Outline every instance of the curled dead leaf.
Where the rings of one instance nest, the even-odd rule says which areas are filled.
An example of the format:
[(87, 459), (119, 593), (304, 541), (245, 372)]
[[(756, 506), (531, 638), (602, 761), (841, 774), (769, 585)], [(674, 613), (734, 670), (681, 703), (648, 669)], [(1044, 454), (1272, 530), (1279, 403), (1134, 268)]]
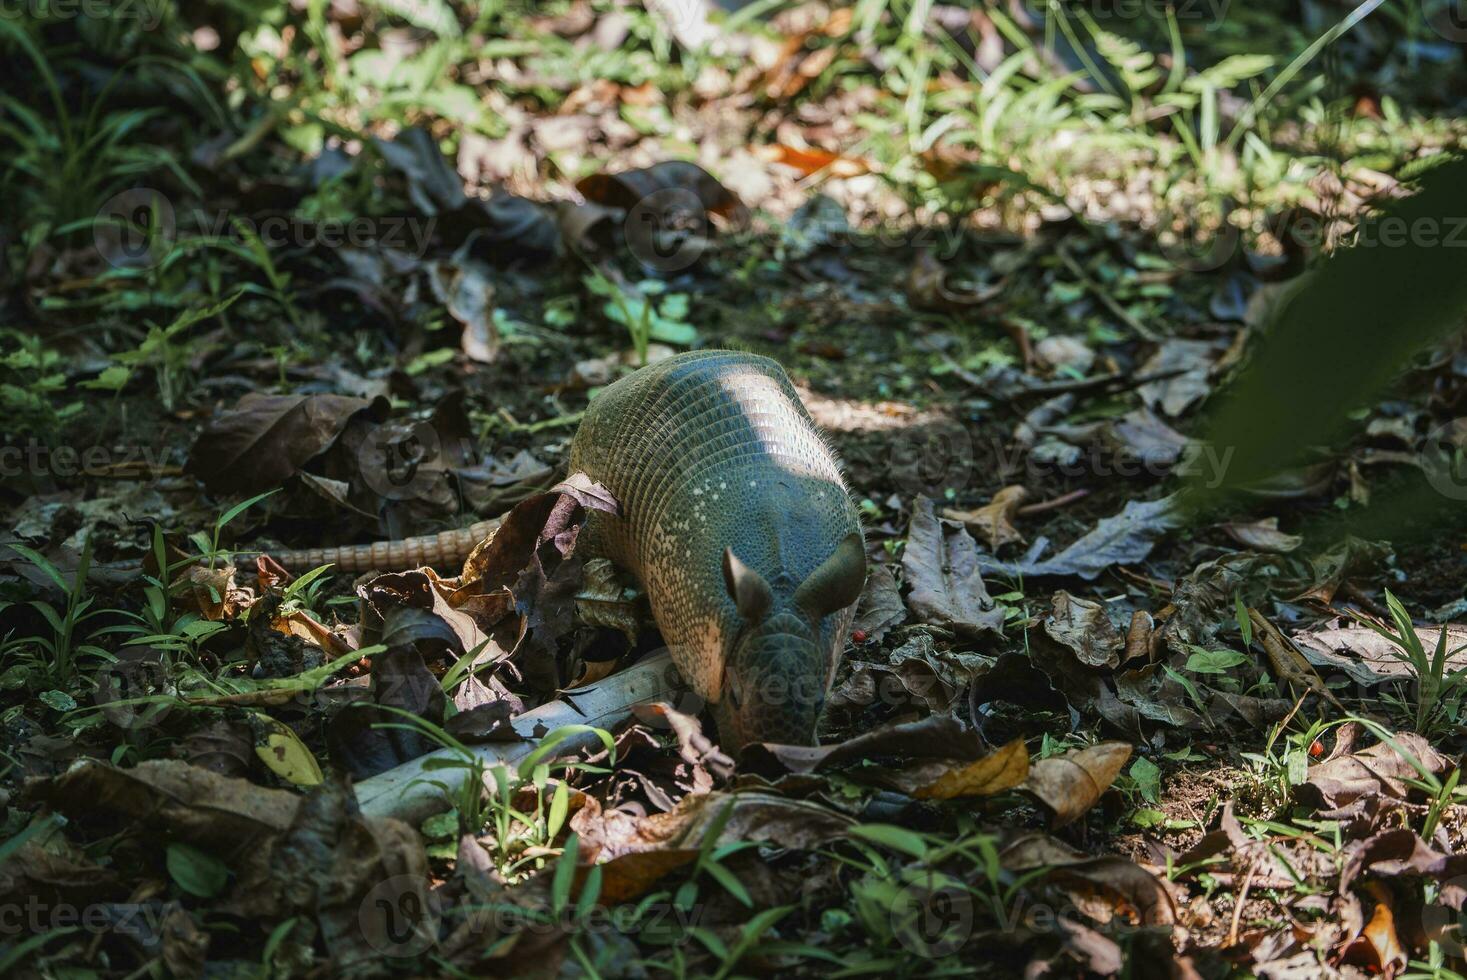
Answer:
[[(379, 406), (378, 402), (335, 395), (268, 395), (253, 392), (244, 396), (234, 407), (213, 418), (190, 448), (186, 471), (200, 478), (212, 493), (251, 493), (276, 488), (297, 472), (306, 462), (328, 449), (357, 414)], [(387, 407), (385, 400), (379, 402), (384, 415)]]
[(1063, 826), (1079, 818), (1094, 805), (1111, 785), (1132, 753), (1132, 746), (1124, 742), (1110, 741), (1086, 748), (1070, 751), (1061, 756), (1043, 759), (1033, 763), (1023, 787), (1053, 812), (1053, 827)]
[(629, 170), (611, 174), (599, 173), (582, 178), (576, 185), (577, 190), (589, 200), (598, 204), (628, 211), (659, 192), (674, 191), (691, 192), (706, 211), (727, 218), (733, 218), (745, 210), (741, 201), (703, 168), (692, 162), (669, 159), (649, 167)]
[(1280, 680), (1297, 692), (1309, 691), (1318, 695), (1345, 714), (1349, 713), (1298, 649), (1270, 622), (1256, 609), (1249, 607), (1247, 612), (1258, 639), (1263, 647), (1271, 665)]
[(892, 627), (904, 621), (907, 617), (906, 608), (901, 599), (897, 583), (889, 568), (884, 563), (870, 566), (852, 629), (853, 636), (860, 634), (865, 638), (859, 642), (878, 643)]
[(1452, 762), (1440, 754), (1421, 736), (1411, 733), (1399, 733), (1392, 737), (1392, 743), (1381, 742), (1362, 750), (1338, 755), (1309, 768), (1305, 782), (1296, 788), (1296, 792), (1306, 803), (1336, 809), (1347, 806), (1363, 796), (1380, 795), (1397, 800), (1406, 800), (1409, 789), (1406, 780), (1420, 779), (1420, 774), (1407, 755), (1434, 777), (1441, 778), (1453, 768)]
[(996, 552), (1006, 545), (1012, 543), (1023, 543), (1024, 537), (1013, 524), (1013, 520), (1028, 497), (1028, 490), (1020, 485), (1012, 485), (999, 490), (989, 503), (977, 509), (965, 511), (949, 508), (943, 511), (943, 517), (962, 522), (969, 531), (984, 538), (992, 552)]
[(858, 176), (870, 172), (871, 168), (870, 162), (862, 158), (847, 157), (814, 147), (798, 147), (782, 144), (773, 144), (754, 148), (752, 152), (757, 158), (791, 167), (806, 177), (823, 171), (831, 177), (846, 178)]
[(1135, 923), (1150, 926), (1168, 926), (1177, 920), (1176, 903), (1171, 893), (1161, 880), (1130, 860), (1115, 856), (1094, 857), (1046, 835), (1033, 833), (1020, 836), (1002, 846), (998, 859), (1005, 869), (1015, 872), (1042, 872), (1040, 880), (1064, 892), (1080, 912), (1099, 922), (1108, 922), (1118, 916)]
[(1278, 517), (1271, 517), (1248, 523), (1230, 522), (1222, 525), (1223, 531), (1236, 541), (1248, 548), (1260, 551), (1276, 553), (1288, 553), (1298, 548), (1303, 541), (1303, 537), (1284, 533), (1278, 527)]
[(1118, 666), (1125, 641), (1111, 621), (1103, 604), (1073, 596), (1061, 589), (1052, 597), (1052, 608), (1042, 626), (1048, 638), (1072, 651), (1079, 662), (1088, 667), (1114, 668)]

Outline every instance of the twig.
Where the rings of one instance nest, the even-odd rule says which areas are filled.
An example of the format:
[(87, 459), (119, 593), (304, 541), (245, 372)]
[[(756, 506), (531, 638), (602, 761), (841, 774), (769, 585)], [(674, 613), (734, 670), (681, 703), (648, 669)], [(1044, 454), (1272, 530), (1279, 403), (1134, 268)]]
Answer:
[(1122, 372), (1113, 372), (1088, 378), (1036, 383), (1032, 385), (1018, 388), (1004, 395), (1011, 401), (1033, 396), (1047, 398), (1070, 393), (1087, 393), (1099, 390), (1124, 391), (1155, 382), (1169, 380), (1195, 370), (1195, 368), (1177, 368), (1145, 374), (1126, 374)]
[[(1270, 877), (1255, 877), (1251, 882), (1262, 888), (1289, 889), (1296, 887), (1298, 883), (1292, 879), (1281, 876), (1272, 876)], [(1208, 870), (1207, 874), (1221, 885), (1230, 885), (1235, 883), (1242, 877), (1234, 873)]]
[(1082, 488), (1051, 499), (1021, 506), (1017, 509), (1016, 514), (1023, 516), (1029, 516), (1064, 507), (1085, 497), (1090, 493), (1089, 489)]
[(1174, 583), (1142, 574), (1118, 565), (1112, 569), (1117, 574), (1135, 583), (1147, 586), (1165, 594), (1169, 594), (1173, 591)]
[(1119, 319), (1128, 326), (1138, 335), (1144, 339), (1152, 341), (1159, 340), (1157, 335), (1138, 321), (1119, 304), (1099, 283), (1095, 282), (1061, 242), (1057, 244), (1055, 250), (1060, 259), (1081, 282), (1088, 289)]
[(1252, 623), (1254, 632), (1278, 678), (1293, 689), (1302, 689), (1307, 693), (1317, 694), (1345, 715), (1351, 714), (1323, 681), (1293, 643), (1288, 639), (1265, 617), (1256, 608), (1248, 607), (1247, 613)]
[(1228, 938), (1228, 947), (1233, 946), (1237, 944), (1242, 911), (1259, 863), (1261, 859), (1261, 854), (1254, 858), (1247, 871), (1241, 888), (1236, 897)]
[(1346, 581), (1340, 590), (1363, 607), (1373, 615), (1382, 620), (1389, 621), (1390, 617), (1390, 612), (1366, 593), (1358, 586), (1351, 582)]

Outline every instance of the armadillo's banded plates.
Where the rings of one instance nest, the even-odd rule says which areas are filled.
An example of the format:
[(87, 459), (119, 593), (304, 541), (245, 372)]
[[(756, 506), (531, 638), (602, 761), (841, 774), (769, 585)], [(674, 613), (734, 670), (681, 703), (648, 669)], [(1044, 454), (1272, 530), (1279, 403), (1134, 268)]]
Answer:
[(836, 544), (859, 525), (836, 459), (805, 409), (782, 366), (767, 358), (731, 350), (681, 354), (640, 370), (608, 387), (593, 400), (572, 444), (570, 466), (604, 485), (619, 501), (621, 517), (594, 516), (585, 543), (642, 579), (660, 629), (689, 681), (704, 695), (717, 699), (721, 651), (738, 622), (722, 583), (721, 556), (727, 546), (767, 577), (799, 582), (832, 552)]

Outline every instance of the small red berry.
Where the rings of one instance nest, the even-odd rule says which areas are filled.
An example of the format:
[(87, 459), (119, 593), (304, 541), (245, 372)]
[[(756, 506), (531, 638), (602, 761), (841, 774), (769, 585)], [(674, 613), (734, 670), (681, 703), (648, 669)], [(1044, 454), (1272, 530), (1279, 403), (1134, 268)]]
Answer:
[(867, 630), (857, 629), (852, 632), (851, 637), (852, 641), (857, 644), (861, 644), (866, 642), (868, 638)]

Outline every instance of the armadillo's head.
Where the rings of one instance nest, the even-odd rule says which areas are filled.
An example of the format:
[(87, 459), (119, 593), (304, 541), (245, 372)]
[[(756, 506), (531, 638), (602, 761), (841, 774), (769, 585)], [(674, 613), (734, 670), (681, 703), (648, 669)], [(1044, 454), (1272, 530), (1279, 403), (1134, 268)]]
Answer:
[(861, 535), (853, 532), (802, 582), (781, 574), (768, 581), (727, 549), (722, 559), (725, 585), (737, 610), (740, 627), (726, 660), (720, 701), (714, 708), (722, 746), (736, 753), (749, 743), (762, 741), (812, 745), (837, 660), (843, 647), (849, 618), (840, 614), (858, 600), (867, 572)]

